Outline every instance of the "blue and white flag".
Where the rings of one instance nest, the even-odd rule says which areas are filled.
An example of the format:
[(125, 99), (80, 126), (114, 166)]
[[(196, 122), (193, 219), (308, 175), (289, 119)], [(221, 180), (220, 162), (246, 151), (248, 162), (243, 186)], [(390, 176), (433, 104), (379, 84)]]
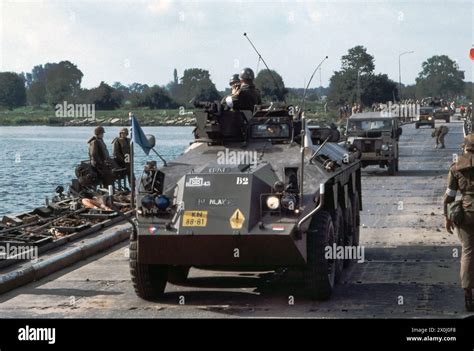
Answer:
[(141, 127), (140, 126), (138, 121), (134, 115), (131, 115), (132, 133), (132, 139), (133, 143), (138, 145), (142, 148), (146, 155), (149, 155), (149, 153), (152, 148)]

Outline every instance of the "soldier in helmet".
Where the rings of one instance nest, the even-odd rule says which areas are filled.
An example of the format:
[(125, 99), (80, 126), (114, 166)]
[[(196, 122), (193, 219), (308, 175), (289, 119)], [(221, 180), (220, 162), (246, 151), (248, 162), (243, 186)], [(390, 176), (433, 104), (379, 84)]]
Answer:
[(444, 149), (445, 147), (444, 141), (445, 137), (448, 133), (449, 132), (449, 128), (446, 126), (442, 125), (434, 130), (432, 134), (432, 137), (436, 138), (436, 144), (435, 148), (439, 148)]
[(259, 90), (255, 86), (253, 81), (255, 77), (252, 69), (248, 68), (244, 68), (239, 75), (240, 87), (235, 94), (233, 94), (225, 99), (227, 106), (236, 110), (249, 110), (253, 111), (255, 106), (261, 104), (261, 96)]
[[(231, 95), (228, 96), (231, 97), (237, 94), (240, 88), (240, 81), (239, 74), (233, 74), (229, 81), (229, 85), (231, 89)], [(222, 105), (226, 105), (227, 104), (226, 101), (227, 97), (224, 97), (221, 102)]]
[[(472, 295), (472, 290), (474, 287), (474, 133), (465, 137), (463, 146), (464, 152), (450, 168), (448, 176), (448, 185), (444, 200), (445, 229), (452, 234), (456, 226), (458, 234), (462, 247), (460, 277), (463, 290), (464, 288), (466, 309), (471, 312), (474, 312), (474, 307)], [(454, 202), (458, 190), (462, 195), (460, 204), (457, 211), (453, 210), (452, 206), (448, 212), (448, 206)], [(453, 215), (456, 211), (459, 215)]]
[(237, 94), (238, 90), (239, 90), (241, 85), (240, 83), (239, 74), (234, 74), (231, 78), (229, 82), (229, 84), (231, 88), (231, 95), (233, 95)]
[(125, 169), (125, 174), (122, 175), (119, 181), (121, 186), (121, 180), (127, 178), (130, 185), (130, 138), (128, 138), (128, 128), (122, 128), (119, 133), (119, 137), (115, 138), (112, 142), (113, 148), (113, 156), (116, 161), (118, 166)]
[(91, 164), (94, 168), (98, 174), (103, 185), (104, 186), (113, 185), (113, 176), (111, 168), (111, 163), (108, 151), (106, 145), (103, 140), (104, 135), (105, 131), (102, 126), (95, 127), (94, 133), (95, 135), (88, 141), (89, 147), (89, 156)]

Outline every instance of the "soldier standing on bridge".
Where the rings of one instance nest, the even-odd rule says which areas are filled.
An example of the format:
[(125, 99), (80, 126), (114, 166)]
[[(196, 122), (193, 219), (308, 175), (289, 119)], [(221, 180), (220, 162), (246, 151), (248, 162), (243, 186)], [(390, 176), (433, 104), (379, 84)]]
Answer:
[[(470, 134), (464, 138), (464, 152), (450, 168), (448, 176), (448, 187), (444, 199), (445, 229), (452, 234), (455, 226), (462, 246), (460, 278), (462, 287), (465, 292), (465, 302), (467, 311), (474, 312), (474, 307), (472, 293), (474, 286), (474, 134)], [(456, 195), (458, 190), (462, 193), (461, 201), (455, 201)]]
[(125, 169), (124, 173), (119, 180), (119, 187), (122, 188), (122, 178), (125, 184), (125, 179), (128, 178), (129, 185), (130, 183), (131, 185), (130, 176), (131, 169), (130, 164), (131, 160), (130, 159), (130, 138), (128, 138), (128, 128), (122, 128), (119, 133), (119, 137), (114, 139), (112, 142), (113, 148), (113, 155), (119, 167)]
[(435, 148), (439, 148), (443, 149), (445, 148), (444, 139), (447, 134), (448, 134), (449, 130), (450, 129), (446, 126), (442, 125), (434, 130), (431, 136), (436, 138), (436, 144)]
[(98, 174), (103, 186), (107, 187), (109, 185), (113, 185), (113, 176), (111, 168), (112, 167), (111, 162), (107, 148), (103, 140), (104, 135), (105, 131), (102, 126), (95, 127), (94, 133), (95, 135), (88, 141), (89, 145), (89, 156), (91, 164), (94, 168)]

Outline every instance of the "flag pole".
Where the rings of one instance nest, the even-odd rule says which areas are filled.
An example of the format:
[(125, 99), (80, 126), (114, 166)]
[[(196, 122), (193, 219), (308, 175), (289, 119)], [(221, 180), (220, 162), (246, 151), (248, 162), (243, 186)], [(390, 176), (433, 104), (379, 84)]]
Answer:
[(135, 204), (135, 189), (134, 168), (134, 149), (133, 136), (133, 132), (132, 127), (133, 129), (132, 119), (133, 113), (129, 111), (129, 119), (131, 127), (131, 133), (130, 133), (132, 137), (130, 143), (130, 161), (131, 159), (130, 168), (130, 177), (131, 195), (130, 202), (132, 210), (134, 210)]
[(164, 165), (164, 167), (167, 167), (167, 163), (165, 159), (153, 148), (151, 150), (160, 158)]

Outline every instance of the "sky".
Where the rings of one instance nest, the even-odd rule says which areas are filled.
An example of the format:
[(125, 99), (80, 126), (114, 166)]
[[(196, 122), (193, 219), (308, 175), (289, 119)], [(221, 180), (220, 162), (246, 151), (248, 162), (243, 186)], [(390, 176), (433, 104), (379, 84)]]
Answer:
[(314, 79), (311, 86), (327, 85), (333, 72), (340, 69), (341, 58), (352, 46), (363, 45), (374, 58), (376, 73), (384, 73), (397, 82), (399, 78), (399, 54), (408, 51), (415, 52), (401, 56), (402, 83), (412, 85), (421, 69), (422, 62), (431, 56), (444, 54), (456, 61), (468, 81), (474, 81), (473, 70), (474, 61), (469, 60), (469, 50), (474, 44), (474, 17), (473, 2), (464, 0), (434, 1), (331, 0), (321, 1), (272, 0), (175, 1), (169, 0), (92, 0), (65, 1), (37, 0), (0, 0), (0, 71), (30, 72), (35, 65), (68, 60), (76, 64), (83, 73), (82, 86), (88, 88), (98, 86), (102, 80), (110, 84), (118, 81), (126, 85), (136, 82), (152, 85), (165, 85), (172, 80), (175, 67), (180, 77), (186, 68), (208, 69), (218, 89), (222, 90), (227, 87), (230, 76), (248, 66), (255, 70), (265, 68), (242, 33), (247, 33), (269, 66), (281, 74), (287, 87), (303, 87), (320, 61), (327, 55), (328, 59)]

